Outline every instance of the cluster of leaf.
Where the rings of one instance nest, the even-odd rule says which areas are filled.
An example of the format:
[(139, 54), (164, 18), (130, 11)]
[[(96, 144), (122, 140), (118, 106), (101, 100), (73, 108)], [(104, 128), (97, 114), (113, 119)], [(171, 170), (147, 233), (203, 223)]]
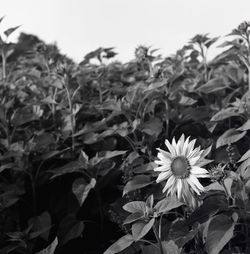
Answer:
[[(55, 45), (47, 45), (33, 36), (21, 35), (18, 43), (10, 47), (8, 42), (1, 40), (0, 123), (0, 253), (68, 253), (75, 246), (83, 253), (127, 253), (203, 253), (204, 248), (210, 253), (218, 253), (222, 249), (240, 253), (247, 250), (250, 238), (248, 225), (249, 217), (249, 176), (250, 156), (249, 150), (250, 108), (249, 78), (250, 52), (247, 28), (242, 25), (231, 34), (237, 38), (223, 44), (227, 49), (209, 62), (206, 57), (206, 52), (218, 39), (199, 34), (174, 55), (166, 58), (154, 55), (155, 51), (143, 46), (137, 47), (134, 60), (125, 64), (109, 60), (116, 54), (113, 48), (100, 48), (86, 55), (81, 63), (77, 64), (59, 52)], [(203, 182), (207, 187), (206, 195), (199, 197), (202, 205), (190, 214), (182, 203), (174, 199), (164, 197), (161, 184), (155, 184), (156, 174), (153, 170), (157, 147), (163, 147), (165, 139), (179, 138), (182, 133), (197, 139), (202, 148), (210, 147), (208, 158), (214, 160), (212, 172), (214, 182)], [(7, 37), (17, 28), (7, 30)], [(110, 243), (122, 236), (115, 244)], [(115, 232), (110, 232), (111, 226)]]

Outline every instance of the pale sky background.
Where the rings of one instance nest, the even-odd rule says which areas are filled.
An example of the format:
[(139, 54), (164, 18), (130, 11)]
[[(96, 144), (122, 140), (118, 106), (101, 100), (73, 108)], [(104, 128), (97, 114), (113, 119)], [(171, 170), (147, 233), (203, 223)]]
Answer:
[[(159, 52), (164, 56), (172, 54), (183, 46), (191, 38), (198, 33), (208, 33), (212, 36), (224, 36), (239, 25), (243, 20), (250, 21), (250, 0), (137, 0), (21, 0), (0, 0), (0, 17), (5, 15), (5, 18), (0, 25), (0, 33), (6, 29), (13, 26), (22, 25), (9, 39), (15, 40), (18, 36), (20, 31), (37, 35), (43, 40), (48, 43), (56, 42), (61, 51), (77, 61), (81, 61), (86, 54), (100, 47), (110, 47), (114, 46), (119, 54), (116, 58), (123, 61), (131, 60), (134, 56), (134, 48), (141, 44), (155, 48), (160, 48)], [(211, 55), (216, 51), (212, 48)]]

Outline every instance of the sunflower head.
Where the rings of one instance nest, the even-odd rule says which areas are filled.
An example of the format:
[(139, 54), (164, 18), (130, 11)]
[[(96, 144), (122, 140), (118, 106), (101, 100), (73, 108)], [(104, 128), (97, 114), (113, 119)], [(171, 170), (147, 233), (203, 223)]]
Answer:
[(155, 162), (157, 166), (154, 171), (160, 172), (156, 180), (157, 183), (161, 182), (165, 182), (165, 185), (162, 191), (167, 193), (167, 195), (177, 196), (177, 198), (183, 201), (193, 207), (195, 203), (195, 196), (200, 194), (205, 191), (204, 187), (201, 184), (197, 178), (204, 178), (210, 176), (207, 170), (202, 167), (211, 161), (204, 159), (206, 153), (199, 147), (195, 148), (195, 144), (196, 140), (191, 141), (189, 136), (186, 140), (183, 134), (177, 142), (174, 137), (171, 144), (168, 140), (165, 140), (165, 144), (168, 149), (168, 151), (163, 150), (158, 147), (158, 158)]

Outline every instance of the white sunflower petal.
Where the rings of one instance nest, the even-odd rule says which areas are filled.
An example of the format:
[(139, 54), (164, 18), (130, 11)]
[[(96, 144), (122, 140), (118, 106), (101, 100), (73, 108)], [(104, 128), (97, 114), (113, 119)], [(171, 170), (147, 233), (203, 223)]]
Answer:
[(167, 163), (161, 160), (156, 160), (153, 162), (159, 165), (165, 165)]
[(205, 190), (205, 189), (201, 184), (197, 178), (197, 177), (191, 174), (189, 177), (190, 181), (192, 181), (192, 183), (194, 183), (197, 188), (201, 191), (204, 192)]
[(168, 140), (166, 138), (165, 143), (165, 144), (170, 152), (172, 156), (176, 156), (176, 154), (175, 150)]
[(209, 174), (209, 172), (205, 169), (197, 166), (193, 166), (191, 169), (191, 173), (194, 175), (202, 175)]
[(162, 171), (160, 172), (165, 171), (170, 171), (170, 163), (169, 165), (165, 164), (164, 165), (154, 168), (154, 171)]
[(161, 154), (168, 160), (171, 160), (172, 158), (171, 154), (170, 153), (159, 148), (156, 149), (159, 151), (158, 155)]
[(200, 158), (198, 155), (197, 157), (193, 157), (188, 159), (189, 162), (191, 166), (197, 165), (196, 164)]
[(161, 172), (157, 178), (156, 181), (158, 183), (163, 181), (169, 178), (172, 174), (172, 172), (171, 171), (167, 171), (165, 172)]
[(171, 159), (169, 159), (165, 156), (164, 155), (163, 153), (159, 152), (157, 155), (158, 158), (165, 163), (167, 163), (167, 164), (171, 163)]
[(167, 181), (163, 190), (163, 193), (172, 186), (175, 180), (175, 178), (172, 174)]
[(187, 150), (189, 142), (190, 136), (189, 136), (184, 143), (182, 153), (183, 156), (186, 156), (187, 154)]
[(189, 158), (190, 155), (193, 151), (194, 146), (196, 142), (196, 139), (194, 139), (189, 143), (187, 151), (187, 155), (185, 155)]
[(200, 195), (200, 191), (199, 190), (196, 186), (192, 181), (190, 178), (191, 177), (187, 178), (187, 181), (190, 186), (193, 190), (194, 191), (199, 195)]

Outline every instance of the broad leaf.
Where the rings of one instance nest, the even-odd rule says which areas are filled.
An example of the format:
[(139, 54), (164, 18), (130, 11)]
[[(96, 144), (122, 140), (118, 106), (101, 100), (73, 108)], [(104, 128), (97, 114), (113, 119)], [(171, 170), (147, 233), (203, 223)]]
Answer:
[(242, 126), (237, 129), (238, 130), (242, 131), (246, 131), (250, 129), (250, 119), (246, 121)]
[(218, 148), (222, 146), (227, 145), (234, 143), (238, 141), (246, 135), (246, 131), (240, 132), (233, 128), (228, 130), (225, 133), (219, 137), (216, 143), (216, 148)]
[(69, 241), (73, 239), (77, 238), (81, 235), (84, 228), (84, 225), (82, 221), (77, 220), (74, 214), (68, 214), (60, 223), (58, 231), (58, 234), (59, 244), (62, 245), (66, 244)]
[(123, 195), (124, 195), (131, 191), (145, 187), (153, 183), (151, 180), (150, 176), (142, 175), (138, 175), (133, 178), (133, 180), (129, 181), (125, 186), (123, 191)]
[(163, 125), (162, 121), (158, 118), (152, 118), (146, 122), (142, 124), (141, 128), (142, 132), (143, 132), (151, 136), (155, 136), (156, 137), (161, 133), (162, 129), (162, 125)]
[(230, 241), (233, 236), (234, 229), (235, 225), (235, 221), (231, 218), (223, 214), (221, 214), (216, 216), (211, 220), (209, 224), (208, 229), (206, 240), (206, 248), (208, 252), (208, 254), (219, 254), (220, 252), (226, 244)]
[(153, 226), (154, 224), (155, 220), (153, 217), (149, 222), (141, 221), (140, 221), (133, 223), (132, 228), (132, 234), (135, 241), (137, 241), (144, 237), (149, 231)]
[(35, 253), (37, 254), (54, 254), (55, 251), (58, 244), (58, 241), (57, 236), (52, 243), (46, 248), (38, 252)]
[(217, 91), (225, 89), (228, 85), (226, 81), (222, 78), (216, 78), (209, 80), (207, 83), (198, 88), (198, 91), (204, 93), (208, 94), (211, 93), (217, 92)]
[(146, 203), (142, 201), (134, 201), (130, 202), (124, 205), (123, 208), (125, 210), (128, 212), (133, 213), (144, 213), (144, 212), (146, 209)]
[(250, 148), (240, 159), (238, 162), (240, 162), (244, 161), (249, 158), (250, 158)]
[(204, 199), (202, 205), (197, 208), (189, 217), (186, 222), (188, 225), (192, 225), (197, 222), (201, 224), (205, 222), (211, 217), (218, 213), (220, 211), (227, 211), (228, 209), (228, 203), (225, 194), (221, 191), (211, 191), (206, 194), (207, 195)]
[(238, 116), (239, 114), (238, 109), (234, 107), (228, 107), (230, 108), (222, 109), (214, 115), (211, 119), (211, 121), (221, 121), (225, 119), (229, 118), (233, 116)]
[(52, 179), (57, 178), (55, 177), (61, 176), (65, 174), (78, 172), (82, 172), (81, 167), (82, 169), (82, 164), (78, 161), (72, 161), (63, 166), (59, 168), (55, 168), (57, 169), (46, 171), (54, 174), (53, 175), (51, 178)]
[(136, 212), (132, 214), (131, 214), (127, 217), (123, 223), (124, 225), (127, 224), (131, 223), (144, 218), (144, 216), (143, 212)]
[(87, 197), (90, 190), (95, 187), (96, 183), (95, 177), (90, 180), (90, 183), (86, 183), (86, 180), (83, 178), (79, 178), (81, 179), (76, 179), (73, 184), (72, 189), (72, 190), (76, 197), (78, 201), (80, 206), (83, 204)]
[(119, 239), (107, 249), (104, 253), (105, 254), (113, 254), (118, 253), (130, 246), (134, 241), (133, 236), (129, 234), (128, 234), (124, 236)]
[(155, 212), (161, 213), (165, 213), (169, 211), (182, 205), (184, 204), (175, 198), (167, 197), (164, 199), (163, 199), (156, 204), (154, 208), (157, 211)]

